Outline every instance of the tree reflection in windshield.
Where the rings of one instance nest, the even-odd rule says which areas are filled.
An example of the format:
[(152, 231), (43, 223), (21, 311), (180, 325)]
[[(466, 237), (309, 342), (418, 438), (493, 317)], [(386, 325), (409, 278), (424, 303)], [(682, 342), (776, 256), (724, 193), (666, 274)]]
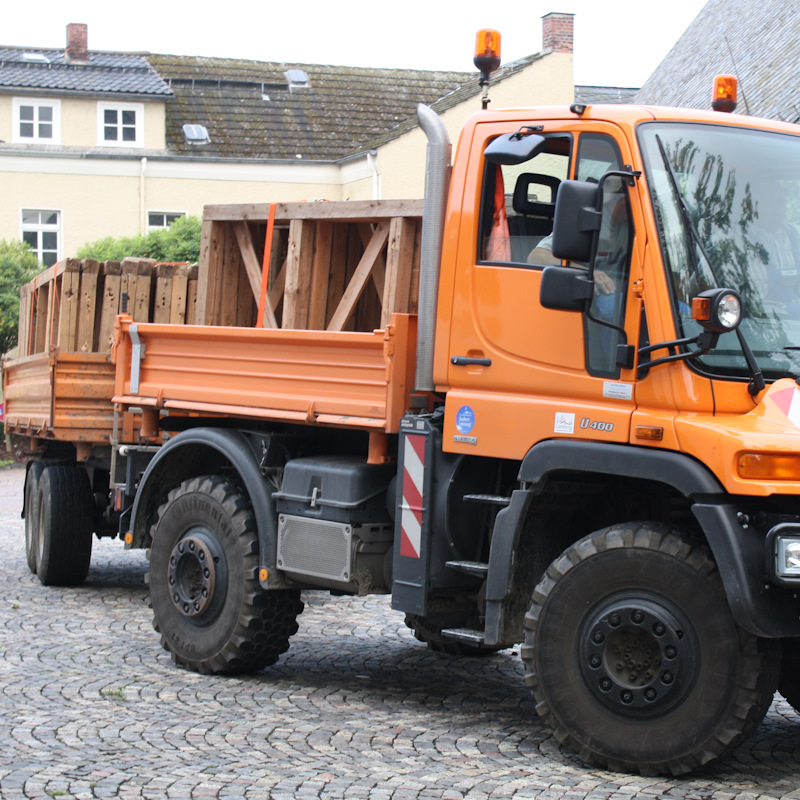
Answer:
[[(800, 374), (800, 356), (793, 348), (800, 348), (800, 231), (796, 224), (800, 193), (800, 137), (716, 125), (649, 123), (640, 127), (640, 136), (665, 265), (671, 277), (679, 336), (693, 336), (700, 328), (690, 317), (691, 298), (708, 288), (723, 286), (741, 291), (746, 314), (742, 329), (767, 379)], [(699, 368), (714, 375), (744, 377), (749, 373), (735, 334), (725, 334), (716, 349), (695, 360)], [(663, 158), (668, 159), (699, 241), (695, 241), (684, 220)]]

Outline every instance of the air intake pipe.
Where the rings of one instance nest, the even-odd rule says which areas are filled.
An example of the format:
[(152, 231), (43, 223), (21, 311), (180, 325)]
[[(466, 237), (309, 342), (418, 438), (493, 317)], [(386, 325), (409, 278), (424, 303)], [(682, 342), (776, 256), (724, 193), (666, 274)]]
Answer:
[(428, 139), (427, 147), (420, 262), (420, 278), (418, 304), (418, 331), (415, 385), (417, 392), (434, 390), (433, 373), (433, 358), (436, 314), (445, 212), (451, 172), (451, 145), (448, 133), (440, 117), (428, 107), (419, 103), (417, 110), (419, 122)]

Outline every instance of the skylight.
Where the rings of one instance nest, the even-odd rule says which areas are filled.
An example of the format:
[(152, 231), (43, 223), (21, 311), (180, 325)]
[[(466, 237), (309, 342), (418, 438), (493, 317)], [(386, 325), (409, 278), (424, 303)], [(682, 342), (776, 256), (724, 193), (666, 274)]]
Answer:
[(308, 75), (304, 70), (298, 69), (289, 69), (284, 74), (288, 82), (290, 90), (298, 88), (310, 88), (310, 83)]
[(209, 144), (210, 140), (208, 132), (205, 126), (198, 124), (184, 124), (182, 128), (187, 144), (194, 145), (202, 145)]
[(30, 52), (22, 52), (22, 59), (29, 62), (49, 64), (49, 60), (47, 56), (42, 53)]

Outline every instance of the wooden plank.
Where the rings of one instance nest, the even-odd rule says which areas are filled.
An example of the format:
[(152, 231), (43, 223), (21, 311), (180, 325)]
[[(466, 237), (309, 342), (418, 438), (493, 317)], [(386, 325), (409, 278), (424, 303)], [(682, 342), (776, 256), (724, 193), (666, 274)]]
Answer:
[(198, 266), (195, 265), (189, 268), (187, 286), (186, 313), (186, 324), (200, 324), (198, 314)]
[(219, 324), (225, 326), (233, 326), (237, 324), (239, 301), (240, 301), (239, 288), (241, 269), (241, 260), (238, 246), (234, 232), (230, 225), (226, 225), (222, 243), (221, 276), (222, 280), (219, 310)]
[(409, 307), (416, 227), (413, 221), (407, 218), (397, 217), (391, 220), (387, 252), (387, 261), (386, 278), (383, 293), (381, 328), (389, 324), (392, 313), (408, 313)]
[(33, 311), (33, 305), (32, 301), (33, 289), (30, 285), (26, 284), (20, 288), (20, 304), (18, 324), (18, 349), (19, 357), (23, 357), (29, 354), (31, 327)]
[(131, 258), (122, 260), (122, 271), (121, 292), (128, 292), (128, 312), (136, 322), (150, 322), (153, 269), (155, 261), (148, 259), (141, 259)]
[(330, 272), (328, 284), (328, 293), (325, 326), (327, 328), (344, 291), (347, 282), (348, 266), (348, 247), (350, 236), (350, 226), (346, 224), (334, 224), (331, 246), (331, 253)]
[(188, 287), (190, 268), (187, 266), (177, 266), (174, 274), (172, 278), (172, 289), (169, 313), (169, 322), (172, 324), (186, 324)]
[(222, 291), (223, 249), (225, 227), (222, 223), (209, 220), (204, 220), (201, 231), (201, 242), (199, 266), (196, 291), (196, 321), (200, 324), (216, 325), (220, 323), (220, 304)]
[(234, 232), (239, 248), (240, 257), (244, 267), (253, 295), (257, 302), (260, 295), (261, 275), (261, 267), (255, 249), (249, 227), (244, 221), (238, 221), (232, 224)]
[(313, 254), (314, 223), (303, 220), (293, 220), (290, 225), (289, 242), (289, 251), (287, 256), (286, 279), (282, 325), (283, 329), (306, 329), (308, 322), (311, 274)]
[[(423, 200), (394, 199), (388, 200), (276, 203), (276, 222), (290, 222), (294, 220), (327, 220), (335, 222), (360, 221), (377, 221), (399, 216), (422, 217)], [(268, 218), (269, 203), (241, 204), (209, 205), (204, 207), (203, 220), (211, 222), (264, 221)]]
[(76, 347), (80, 292), (80, 261), (76, 259), (65, 259), (65, 271), (62, 276), (59, 328), (58, 333), (58, 346), (60, 350), (70, 352), (75, 351)]
[(95, 326), (95, 316), (97, 312), (98, 288), (98, 278), (100, 270), (100, 263), (90, 259), (86, 259), (81, 262), (79, 304), (79, 311), (77, 325), (76, 351), (85, 352), (93, 352)]
[(152, 321), (156, 323), (169, 323), (172, 300), (172, 284), (175, 268), (171, 265), (157, 264), (154, 268), (155, 279), (154, 284), (153, 307)]
[(122, 274), (122, 267), (120, 261), (107, 261), (102, 266), (102, 292), (100, 298), (99, 326), (98, 326), (95, 349), (97, 353), (109, 351), (112, 343), (115, 319), (120, 310), (120, 302)]
[(317, 330), (324, 330), (326, 325), (326, 312), (328, 300), (328, 290), (331, 262), (331, 248), (333, 236), (333, 224), (326, 222), (320, 222), (315, 225), (314, 249), (311, 268), (310, 295), (307, 325), (308, 329)]
[(346, 322), (352, 313), (369, 277), (373, 267), (387, 241), (389, 233), (389, 221), (383, 220), (376, 227), (372, 238), (363, 255), (349, 284), (346, 289), (338, 306), (328, 326), (328, 330), (337, 331), (343, 330)]

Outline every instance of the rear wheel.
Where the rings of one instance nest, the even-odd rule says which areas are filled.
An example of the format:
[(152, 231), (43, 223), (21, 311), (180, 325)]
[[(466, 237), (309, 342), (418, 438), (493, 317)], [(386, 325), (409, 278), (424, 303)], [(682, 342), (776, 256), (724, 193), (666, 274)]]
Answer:
[(92, 494), (87, 472), (76, 466), (52, 465), (44, 468), (41, 474), (36, 495), (36, 502), (32, 508), (38, 528), (35, 538), (36, 543), (35, 556), (37, 574), (43, 585), (71, 586), (81, 584), (88, 574), (92, 547)]
[(236, 484), (222, 476), (205, 476), (186, 481), (170, 493), (152, 529), (149, 581), (155, 628), (161, 635), (161, 642), (177, 664), (201, 673), (236, 673), (256, 671), (275, 662), (289, 648), (289, 639), (298, 629), (296, 617), (304, 609), (297, 590), (262, 591), (258, 579), (258, 547), (256, 523), (248, 501)]
[(40, 478), (44, 468), (42, 462), (34, 461), (29, 464), (26, 476), (24, 502), (25, 514), (25, 547), (27, 564), (31, 572), (37, 573), (37, 557), (39, 522), (37, 496)]
[(776, 645), (740, 630), (731, 617), (720, 578), (708, 554), (679, 531), (657, 524), (634, 524), (601, 530), (576, 543), (555, 560), (537, 587), (525, 620), (525, 642), (521, 653), (526, 669), (526, 681), (537, 701), (537, 710), (553, 729), (558, 740), (576, 750), (583, 759), (607, 768), (649, 774), (683, 774), (728, 752), (757, 727), (768, 708), (777, 684), (779, 660)]

